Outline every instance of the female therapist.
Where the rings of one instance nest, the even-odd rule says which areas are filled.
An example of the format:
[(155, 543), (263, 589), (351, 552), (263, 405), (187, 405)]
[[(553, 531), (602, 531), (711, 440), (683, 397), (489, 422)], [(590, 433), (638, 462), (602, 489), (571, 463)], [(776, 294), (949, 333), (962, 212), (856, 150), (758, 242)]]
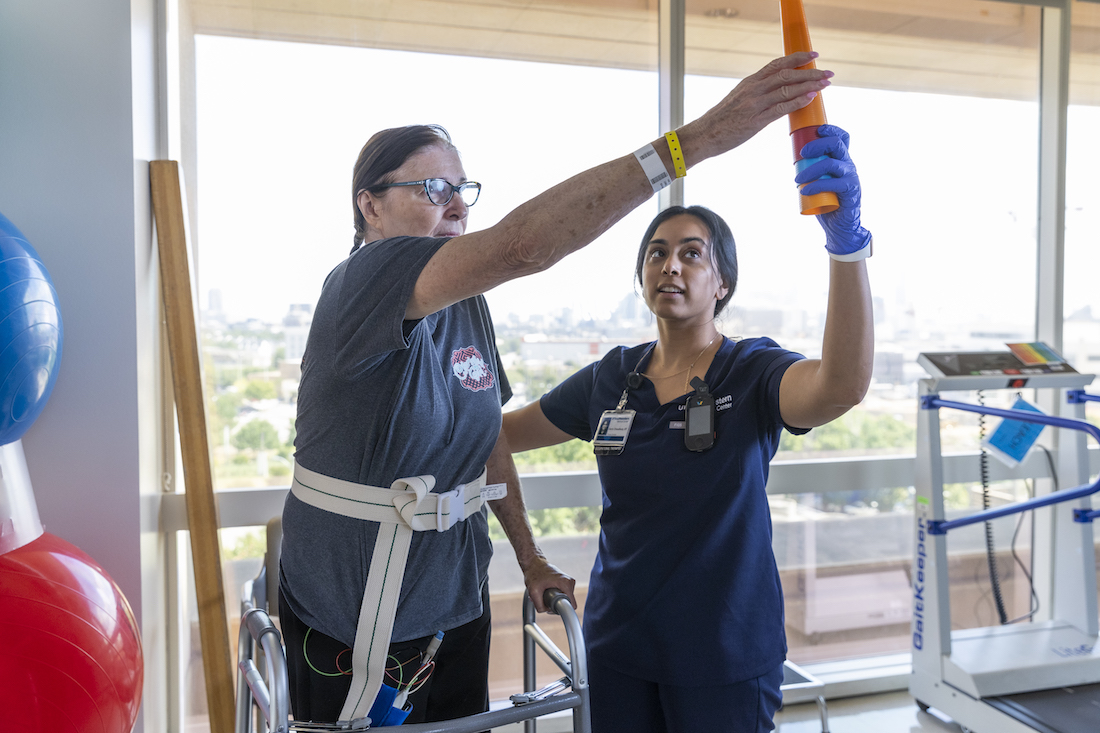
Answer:
[[(833, 177), (808, 183), (802, 193), (837, 192), (841, 209), (820, 216), (829, 256), (830, 287), (821, 359), (805, 359), (766, 338), (735, 340), (722, 335), (713, 322), (732, 296), (737, 280), (736, 250), (730, 229), (719, 216), (704, 207), (674, 207), (659, 213), (643, 236), (636, 265), (637, 278), (658, 326), (658, 340), (631, 348), (620, 347), (575, 374), (538, 401), (504, 416), (504, 433), (511, 449), (518, 452), (575, 438), (594, 441), (603, 491), (601, 534), (584, 613), (594, 732), (725, 731), (748, 733), (773, 730), (786, 651), (782, 592), (771, 546), (771, 524), (765, 488), (769, 465), (783, 429), (799, 434), (838, 417), (862, 400), (870, 381), (873, 358), (872, 308), (864, 259), (871, 253), (871, 234), (859, 224), (860, 187), (843, 130), (826, 124), (801, 153), (806, 158), (827, 156), (795, 179), (800, 183), (828, 174)], [(815, 256), (790, 249), (789, 257)]]

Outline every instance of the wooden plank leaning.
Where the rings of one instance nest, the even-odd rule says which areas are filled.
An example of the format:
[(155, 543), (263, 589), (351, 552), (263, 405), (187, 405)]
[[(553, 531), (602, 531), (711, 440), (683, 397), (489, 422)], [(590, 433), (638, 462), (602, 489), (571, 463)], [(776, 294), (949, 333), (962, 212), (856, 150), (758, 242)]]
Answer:
[(193, 561), (203, 663), (211, 733), (232, 733), (235, 722), (233, 669), (223, 586), (217, 515), (207, 434), (197, 333), (179, 171), (175, 160), (150, 161), (150, 182), (159, 253), (160, 271), (186, 490), (186, 503)]

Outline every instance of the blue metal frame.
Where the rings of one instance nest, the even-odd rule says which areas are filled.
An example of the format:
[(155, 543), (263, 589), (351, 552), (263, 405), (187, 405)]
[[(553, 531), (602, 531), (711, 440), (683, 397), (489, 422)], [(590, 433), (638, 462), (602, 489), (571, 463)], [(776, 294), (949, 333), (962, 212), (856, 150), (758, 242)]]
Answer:
[(1100, 402), (1100, 395), (1087, 394), (1084, 390), (1067, 390), (1067, 403), (1072, 404), (1080, 404), (1091, 401), (1096, 402)]
[[(1070, 404), (1082, 404), (1088, 402), (1100, 402), (1100, 395), (1096, 395), (1087, 393), (1083, 390), (1067, 390), (1067, 402)], [(1093, 510), (1077, 509), (1074, 512), (1074, 520), (1080, 522), (1090, 522), (1100, 516), (1100, 509)]]
[[(931, 535), (942, 535), (953, 529), (1080, 498), (1100, 492), (1100, 475), (1094, 483), (1000, 507), (979, 512), (966, 517), (953, 520), (929, 520), (927, 530)], [(1026, 422), (1042, 424), (1085, 432), (1091, 435), (1100, 443), (1100, 428), (1082, 420), (1042, 414), (1029, 411), (989, 407), (941, 399), (937, 394), (921, 396), (921, 409), (936, 409), (943, 407), (986, 415), (992, 415)], [(1075, 509), (1074, 522), (1090, 522), (1100, 515), (1100, 510)], [(1099, 401), (1095, 396), (1076, 390), (1069, 393), (1080, 392), (1086, 398)]]

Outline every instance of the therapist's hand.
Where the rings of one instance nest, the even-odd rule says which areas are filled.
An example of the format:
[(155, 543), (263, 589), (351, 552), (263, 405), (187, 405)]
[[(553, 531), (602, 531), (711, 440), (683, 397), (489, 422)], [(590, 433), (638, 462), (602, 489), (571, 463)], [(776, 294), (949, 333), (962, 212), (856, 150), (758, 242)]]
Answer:
[(868, 254), (871, 241), (871, 233), (861, 225), (861, 188), (856, 168), (849, 154), (849, 134), (841, 128), (829, 124), (818, 127), (819, 138), (806, 144), (799, 153), (805, 159), (822, 158), (797, 174), (794, 181), (799, 184), (806, 183), (801, 192), (805, 197), (823, 192), (836, 193), (840, 206), (837, 210), (816, 216), (826, 235), (826, 250), (836, 259), (861, 259)]

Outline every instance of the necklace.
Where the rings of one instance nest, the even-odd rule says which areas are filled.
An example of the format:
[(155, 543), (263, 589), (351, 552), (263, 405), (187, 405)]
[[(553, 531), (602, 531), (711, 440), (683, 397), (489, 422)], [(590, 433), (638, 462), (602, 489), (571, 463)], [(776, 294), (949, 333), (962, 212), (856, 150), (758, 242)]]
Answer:
[(703, 348), (686, 369), (678, 371), (674, 373), (657, 377), (647, 375), (651, 380), (660, 379), (665, 379), (677, 376), (682, 373), (687, 372), (687, 377), (685, 380), (685, 385), (684, 392), (687, 393), (690, 382), (691, 370), (694, 368), (695, 364), (717, 337), (720, 334), (716, 333), (708, 343)]

